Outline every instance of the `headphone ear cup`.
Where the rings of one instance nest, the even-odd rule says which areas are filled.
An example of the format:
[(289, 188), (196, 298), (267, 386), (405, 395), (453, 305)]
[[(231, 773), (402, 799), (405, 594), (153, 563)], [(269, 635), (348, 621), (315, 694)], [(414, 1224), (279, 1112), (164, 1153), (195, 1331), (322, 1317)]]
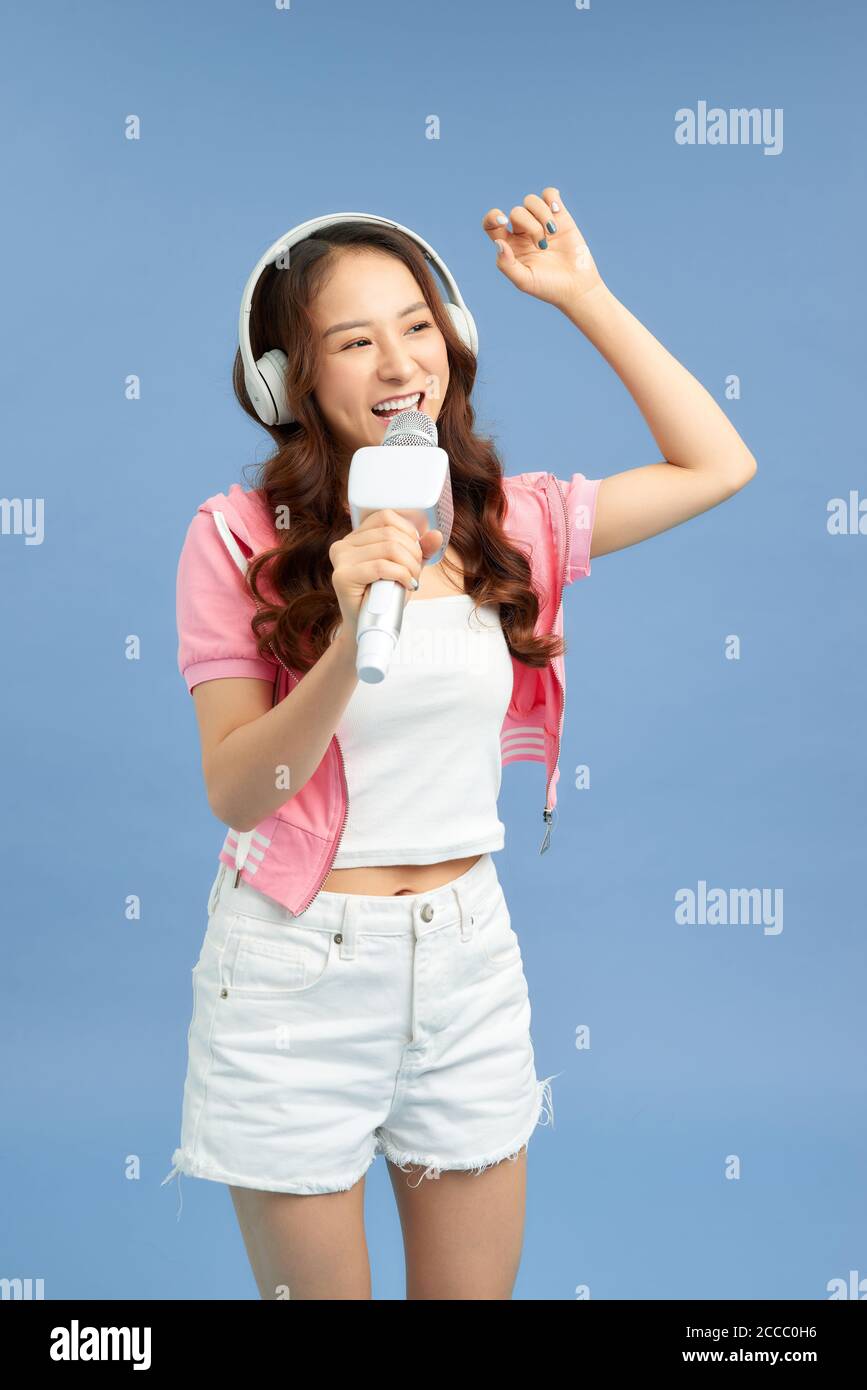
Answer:
[(473, 318), (469, 310), (459, 305), (447, 301), (444, 306), (450, 317), (457, 333), (463, 343), (477, 356), (478, 352), (478, 335)]
[(294, 417), (290, 411), (285, 388), (285, 377), (287, 365), (287, 355), (280, 349), (270, 349), (255, 362), (259, 380), (254, 380), (252, 391), (247, 381), (248, 393), (261, 420), (269, 425), (294, 423)]

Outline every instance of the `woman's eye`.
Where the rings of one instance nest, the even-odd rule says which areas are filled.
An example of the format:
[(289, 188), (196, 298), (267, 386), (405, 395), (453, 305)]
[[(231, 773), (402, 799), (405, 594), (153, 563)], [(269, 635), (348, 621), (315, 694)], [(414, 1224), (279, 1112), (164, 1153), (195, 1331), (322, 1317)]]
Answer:
[[(359, 338), (345, 345), (342, 350), (346, 350), (361, 342), (366, 342), (370, 341), (364, 338)], [(427, 328), (431, 326), (430, 321), (424, 321), (412, 326), (414, 327), (407, 332), (413, 332), (415, 328)]]

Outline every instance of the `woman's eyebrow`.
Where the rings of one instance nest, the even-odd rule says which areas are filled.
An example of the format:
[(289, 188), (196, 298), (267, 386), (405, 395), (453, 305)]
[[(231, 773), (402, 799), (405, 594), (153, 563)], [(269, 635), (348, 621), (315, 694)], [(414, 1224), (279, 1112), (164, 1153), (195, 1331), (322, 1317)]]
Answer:
[[(332, 326), (323, 333), (323, 338), (340, 331), (343, 331), (363, 326), (371, 326), (371, 321), (347, 321)], [(409, 306), (397, 315), (398, 318), (402, 318), (420, 309), (426, 309), (427, 305), (425, 301), (419, 301)]]

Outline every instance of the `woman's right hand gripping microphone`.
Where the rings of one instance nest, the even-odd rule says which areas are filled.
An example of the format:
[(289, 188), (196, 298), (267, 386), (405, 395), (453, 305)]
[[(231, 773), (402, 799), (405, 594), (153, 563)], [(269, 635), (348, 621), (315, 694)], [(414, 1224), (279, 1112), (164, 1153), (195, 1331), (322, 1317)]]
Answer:
[[(352, 615), (359, 584), (363, 585), (356, 615), (356, 669), (360, 679), (371, 684), (383, 681), (399, 639), (408, 588), (412, 588), (423, 563), (438, 563), (449, 543), (454, 515), (448, 456), (438, 445), (436, 426), (431, 417), (415, 409), (400, 412), (389, 422), (382, 444), (358, 448), (353, 456), (348, 474), (348, 502), (355, 529), (347, 539), (358, 553), (371, 543), (363, 557), (351, 556), (356, 563), (345, 619)], [(342, 560), (344, 541), (332, 547), (332, 556)]]

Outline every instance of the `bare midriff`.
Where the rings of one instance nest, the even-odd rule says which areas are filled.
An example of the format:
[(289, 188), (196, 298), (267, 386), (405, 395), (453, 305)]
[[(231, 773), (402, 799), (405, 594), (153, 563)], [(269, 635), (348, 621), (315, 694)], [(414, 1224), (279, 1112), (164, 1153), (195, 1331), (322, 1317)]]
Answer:
[[(418, 893), (439, 887), (468, 871), (483, 856), (476, 854), (466, 857), (419, 865), (376, 865), (332, 870), (322, 885), (322, 891), (380, 896)], [(439, 564), (422, 566), (419, 590), (407, 594), (407, 603), (464, 593), (462, 563), (459, 554), (449, 545), (444, 554), (453, 568), (447, 576)], [(460, 580), (450, 578), (455, 569), (460, 574)]]
[(464, 858), (419, 865), (365, 866), (332, 870), (322, 885), (323, 891), (380, 896), (417, 893), (436, 888), (467, 872), (482, 856), (477, 854)]

